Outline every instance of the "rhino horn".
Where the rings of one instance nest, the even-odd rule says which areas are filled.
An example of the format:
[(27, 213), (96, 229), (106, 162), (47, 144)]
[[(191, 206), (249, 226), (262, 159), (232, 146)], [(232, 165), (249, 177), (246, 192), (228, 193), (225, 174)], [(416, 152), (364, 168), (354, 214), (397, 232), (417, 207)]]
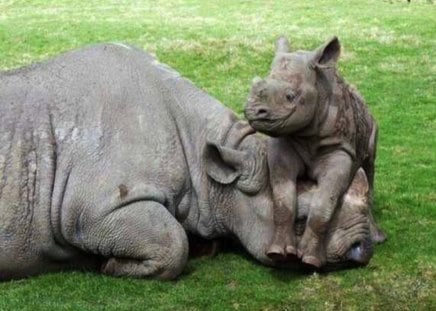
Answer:
[(290, 49), (289, 42), (285, 36), (281, 36), (277, 39), (276, 44), (276, 54), (281, 53), (289, 53), (290, 51)]

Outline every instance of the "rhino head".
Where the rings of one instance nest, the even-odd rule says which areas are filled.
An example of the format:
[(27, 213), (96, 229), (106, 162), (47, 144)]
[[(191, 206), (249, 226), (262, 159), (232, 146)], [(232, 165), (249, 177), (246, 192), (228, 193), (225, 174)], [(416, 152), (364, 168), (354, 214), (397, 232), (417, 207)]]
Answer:
[[(327, 264), (325, 270), (334, 269), (346, 266), (360, 266), (368, 264), (373, 254), (373, 248), (374, 242), (371, 237), (370, 226), (370, 215), (369, 184), (365, 172), (360, 167), (343, 199), (343, 201), (334, 215), (327, 232), (325, 238), (327, 257)], [(303, 234), (305, 227), (311, 199), (316, 186), (312, 181), (301, 181), (298, 187), (298, 215), (295, 228), (298, 241)]]
[[(272, 190), (269, 181), (269, 173), (267, 159), (267, 151), (265, 139), (254, 134), (254, 130), (245, 122), (237, 122), (226, 136), (227, 138), (225, 142), (208, 141), (205, 151), (205, 166), (210, 184), (207, 186), (209, 194), (209, 207), (212, 211), (215, 224), (222, 235), (233, 235), (238, 239), (248, 252), (261, 262), (268, 265), (274, 265), (273, 261), (267, 257), (266, 253), (273, 236), (274, 231)], [(204, 227), (210, 227), (209, 223)]]
[(340, 53), (340, 44), (336, 36), (314, 51), (302, 51), (290, 52), (288, 41), (282, 37), (277, 42), (276, 54), (268, 77), (264, 79), (257, 77), (253, 80), (253, 84), (245, 108), (245, 116), (252, 126), (257, 130), (273, 136), (279, 136), (304, 131), (314, 120), (318, 116), (322, 116), (326, 109), (327, 100), (334, 90), (331, 82), (334, 77), (335, 66)]
[[(371, 238), (369, 227), (369, 184), (363, 169), (360, 168), (357, 172), (351, 185), (344, 198), (343, 203), (338, 211), (334, 216), (325, 240), (327, 253), (327, 265), (322, 269), (331, 270), (349, 267), (362, 266), (368, 264), (373, 254), (373, 248), (374, 242)], [(304, 181), (300, 180), (298, 184), (299, 203), (298, 208), (298, 215), (295, 226), (297, 240), (300, 239), (305, 229), (309, 206), (312, 195), (316, 187), (313, 182), (306, 180)], [(222, 245), (228, 244), (229, 241), (212, 240), (202, 240), (191, 236), (190, 246), (192, 255), (197, 256), (207, 255), (212, 256), (218, 252)], [(275, 262), (279, 266), (292, 267), (296, 268), (301, 267), (301, 263), (289, 262)], [(259, 233), (254, 232), (258, 238)]]

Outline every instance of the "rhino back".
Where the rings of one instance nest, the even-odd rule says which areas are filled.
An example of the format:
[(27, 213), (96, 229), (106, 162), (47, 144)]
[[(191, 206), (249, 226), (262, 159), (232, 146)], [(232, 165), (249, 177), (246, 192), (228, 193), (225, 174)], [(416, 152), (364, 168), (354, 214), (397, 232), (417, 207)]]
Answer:
[(347, 84), (343, 78), (338, 75), (336, 77), (337, 83), (335, 87), (335, 102), (337, 106), (337, 116), (334, 125), (338, 135), (342, 137), (343, 141), (350, 145), (354, 152), (354, 155), (360, 163), (369, 156), (369, 142), (372, 130), (375, 122), (371, 115), (365, 102), (356, 89)]
[(0, 256), (0, 269), (10, 263), (10, 259), (17, 255), (25, 261), (37, 261), (47, 257), (66, 260), (76, 253), (71, 250), (63, 238), (72, 234), (76, 225), (73, 221), (87, 208), (96, 210), (96, 214), (105, 213), (121, 201), (126, 194), (140, 193), (165, 202), (170, 207), (178, 203), (188, 184), (185, 160), (177, 129), (170, 111), (168, 91), (162, 83), (164, 77), (174, 78), (175, 73), (170, 70), (157, 71), (152, 57), (136, 49), (112, 45), (100, 45), (68, 53), (45, 63), (0, 75), (0, 242), (2, 249)]

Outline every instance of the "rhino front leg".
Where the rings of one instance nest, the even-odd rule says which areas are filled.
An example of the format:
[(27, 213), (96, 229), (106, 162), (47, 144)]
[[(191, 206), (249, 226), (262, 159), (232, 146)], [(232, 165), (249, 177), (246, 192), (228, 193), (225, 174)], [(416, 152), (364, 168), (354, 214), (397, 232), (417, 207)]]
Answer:
[(278, 138), (271, 138), (269, 144), (269, 150), (268, 159), (270, 170), (270, 178), (273, 190), (274, 204), (274, 215), (275, 233), (270, 247), (266, 255), (275, 261), (290, 260), (297, 256), (297, 251), (294, 224), (297, 212), (297, 197), (296, 184), (297, 176), (303, 171), (304, 165), (291, 145), (285, 140)]
[(325, 264), (326, 260), (326, 255), (324, 245), (324, 238), (331, 219), (338, 205), (338, 201), (346, 191), (350, 184), (351, 178), (354, 174), (353, 169), (353, 162), (350, 156), (346, 152), (338, 151), (326, 155), (320, 158), (316, 163), (312, 173), (314, 178), (318, 183), (318, 189), (314, 194), (311, 203), (306, 228), (298, 247), (298, 255), (304, 263), (319, 268)]
[(106, 274), (116, 276), (126, 276), (139, 278), (152, 277), (160, 279), (172, 279), (178, 276), (185, 266), (188, 256), (188, 240), (184, 229), (162, 204), (152, 201), (139, 201), (128, 205), (114, 211), (99, 221), (86, 223), (82, 231), (82, 243), (78, 245), (85, 250), (93, 252), (107, 258), (100, 270)]

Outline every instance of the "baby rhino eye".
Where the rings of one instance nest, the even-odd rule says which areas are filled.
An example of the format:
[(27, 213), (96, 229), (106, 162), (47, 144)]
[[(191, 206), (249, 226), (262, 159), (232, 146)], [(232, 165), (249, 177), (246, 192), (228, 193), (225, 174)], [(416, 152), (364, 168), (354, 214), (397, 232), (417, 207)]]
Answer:
[(295, 95), (291, 93), (289, 93), (286, 95), (286, 99), (290, 102), (293, 102), (294, 98), (295, 100)]

